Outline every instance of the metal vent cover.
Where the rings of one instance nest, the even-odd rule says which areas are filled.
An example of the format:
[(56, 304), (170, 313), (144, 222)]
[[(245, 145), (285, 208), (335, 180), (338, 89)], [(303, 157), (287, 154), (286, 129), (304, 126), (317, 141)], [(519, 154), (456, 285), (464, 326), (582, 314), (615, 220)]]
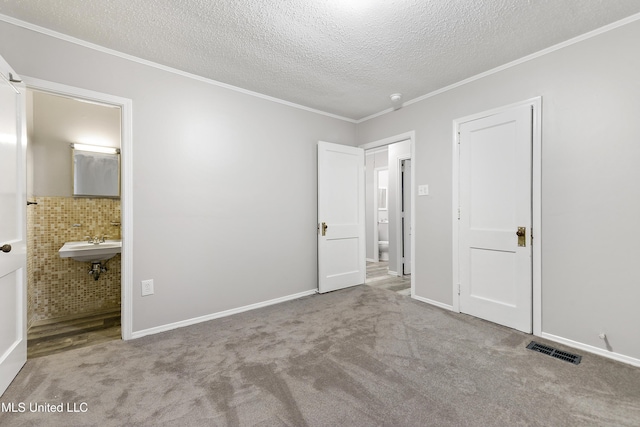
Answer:
[(544, 345), (531, 341), (526, 348), (535, 351), (542, 353), (561, 360), (569, 362), (573, 364), (578, 365), (581, 361), (582, 356), (577, 355), (566, 352)]

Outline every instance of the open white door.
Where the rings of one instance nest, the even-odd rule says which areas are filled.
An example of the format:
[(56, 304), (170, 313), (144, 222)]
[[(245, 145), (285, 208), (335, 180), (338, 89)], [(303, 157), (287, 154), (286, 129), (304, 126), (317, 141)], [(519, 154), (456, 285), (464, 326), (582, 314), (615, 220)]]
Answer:
[(0, 181), (0, 358), (0, 395), (2, 395), (26, 361), (26, 196), (26, 147), (24, 121), (24, 104), (25, 94), (24, 85), (14, 81), (19, 79), (7, 63), (0, 56), (0, 170), (2, 174)]
[(532, 251), (530, 238), (532, 221), (532, 106), (525, 105), (483, 118), (462, 123), (459, 128), (459, 160), (460, 164), (459, 193), (459, 237), (460, 311), (528, 333), (532, 332)]
[(323, 293), (364, 283), (366, 274), (365, 233), (364, 149), (324, 142), (318, 142), (318, 269), (319, 273), (318, 290)]

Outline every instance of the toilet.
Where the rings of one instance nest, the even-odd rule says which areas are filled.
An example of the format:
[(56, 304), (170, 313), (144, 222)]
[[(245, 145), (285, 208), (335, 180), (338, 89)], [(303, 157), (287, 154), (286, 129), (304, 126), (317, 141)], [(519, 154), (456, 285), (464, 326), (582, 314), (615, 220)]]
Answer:
[(389, 261), (389, 240), (388, 242), (389, 233), (388, 229), (389, 225), (388, 220), (383, 220), (378, 223), (378, 239), (379, 261)]
[(389, 259), (389, 242), (387, 241), (380, 241), (378, 242), (379, 254), (379, 260), (382, 261), (388, 261)]

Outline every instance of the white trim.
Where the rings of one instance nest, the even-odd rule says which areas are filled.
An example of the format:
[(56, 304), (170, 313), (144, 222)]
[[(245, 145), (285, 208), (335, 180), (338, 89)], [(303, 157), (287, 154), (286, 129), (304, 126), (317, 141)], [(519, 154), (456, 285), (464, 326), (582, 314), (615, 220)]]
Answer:
[(454, 312), (459, 313), (460, 311), (459, 297), (460, 287), (459, 262), (459, 235), (458, 212), (460, 204), (459, 197), (459, 171), (460, 153), (458, 141), (459, 139), (459, 124), (455, 119), (452, 123), (453, 127), (452, 136), (453, 134), (452, 161), (452, 205), (451, 209), (452, 215), (452, 288), (453, 295), (452, 300), (452, 308)]
[(387, 147), (385, 146), (376, 148), (369, 149), (365, 149), (366, 152), (365, 155), (370, 155), (379, 153), (387, 150)]
[[(402, 255), (404, 251), (404, 234), (402, 230), (402, 205), (404, 196), (402, 186), (402, 162), (406, 160), (412, 160), (411, 153), (408, 155), (404, 154), (399, 156), (396, 158), (397, 162), (396, 169), (397, 174), (396, 179), (396, 186), (395, 193), (396, 197), (395, 206), (395, 215), (397, 219), (394, 224), (396, 229), (396, 265), (400, 273), (397, 277), (402, 277), (404, 274), (404, 259)], [(413, 192), (413, 182), (410, 191)], [(413, 269), (413, 262), (411, 266)]]
[(46, 28), (2, 14), (0, 14), (0, 20), (17, 26), (87, 48), (161, 70), (195, 80), (220, 87), (291, 107), (326, 116), (352, 123), (357, 123), (356, 120), (319, 110), (309, 107), (235, 86), (204, 77), (184, 71), (157, 63), (111, 49), (80, 39)]
[(532, 231), (532, 271), (532, 299), (533, 335), (540, 335), (542, 332), (542, 245), (543, 241), (542, 236), (542, 188), (541, 183), (542, 179), (541, 175), (542, 169), (542, 97), (536, 97), (530, 101), (533, 107), (532, 118)]
[[(389, 108), (362, 118), (355, 121), (356, 125), (372, 119), (392, 112), (398, 110), (394, 108)], [(427, 95), (431, 95), (431, 92), (430, 94)]]
[(452, 253), (453, 281), (452, 285), (453, 301), (453, 308), (454, 312), (460, 312), (459, 299), (459, 275), (458, 218), (459, 196), (459, 155), (458, 134), (459, 128), (462, 123), (478, 119), (503, 112), (518, 107), (529, 105), (533, 108), (532, 125), (532, 230), (534, 234), (534, 239), (532, 245), (532, 320), (533, 334), (539, 336), (542, 332), (542, 265), (541, 261), (542, 249), (541, 193), (542, 137), (541, 129), (542, 123), (542, 97), (536, 97), (523, 101), (453, 120), (452, 192)]
[(558, 336), (547, 333), (542, 333), (539, 337), (546, 339), (579, 349), (601, 356), (638, 367), (640, 367), (640, 359), (635, 358), (624, 355), (586, 344), (582, 343)]
[(411, 281), (410, 279), (411, 287), (411, 295), (415, 297), (415, 274), (416, 264), (415, 260), (416, 246), (415, 235), (416, 237), (416, 212), (417, 184), (416, 177), (417, 161), (415, 151), (415, 136), (414, 132), (411, 132), (411, 187), (410, 186), (411, 196), (410, 208), (411, 218), (410, 224), (411, 232), (411, 236), (410, 247), (411, 253), (410, 257), (411, 261)]
[[(359, 119), (352, 119), (315, 109), (224, 83), (156, 63), (95, 44), (21, 20), (0, 13), (0, 20), (20, 27), (101, 52), (189, 78), (281, 104), (356, 124), (362, 123), (385, 114), (398, 110), (398, 108), (389, 108)], [(640, 13), (638, 13), (555, 45), (500, 66), (402, 103), (401, 108), (427, 99), (488, 76), (513, 67), (612, 30), (636, 21), (640, 19)]]
[(454, 311), (453, 307), (450, 305), (446, 304), (433, 300), (415, 295), (412, 289), (411, 298), (424, 303), (435, 306), (448, 311)]
[(25, 76), (21, 76), (28, 89), (41, 91), (63, 96), (105, 104), (110, 104), (121, 108), (121, 166), (122, 170), (121, 216), (122, 235), (121, 274), (121, 311), (122, 339), (127, 340), (132, 339), (132, 323), (133, 315), (132, 310), (133, 290), (133, 214), (132, 195), (133, 191), (132, 180), (133, 173), (132, 154), (132, 100), (120, 97)]
[(317, 289), (313, 289), (306, 291), (278, 298), (223, 311), (211, 314), (176, 322), (155, 327), (134, 332), (132, 336), (134, 339), (167, 331), (188, 326), (244, 312), (261, 308), (280, 303), (301, 298), (307, 296), (317, 294)]
[[(410, 139), (412, 148), (414, 146), (415, 138), (415, 131), (410, 131), (404, 133), (368, 143), (363, 144), (358, 146), (366, 151), (376, 148), (390, 145), (395, 143), (404, 141)], [(412, 155), (414, 154), (412, 151)]]
[[(411, 200), (411, 227), (412, 231), (411, 238), (411, 266), (412, 270), (411, 279), (411, 295), (415, 295), (415, 282), (416, 278), (415, 271), (415, 237), (416, 233), (415, 220), (416, 216), (415, 193), (416, 178), (415, 180), (416, 171), (415, 162), (412, 162), (411, 175), (411, 191), (412, 195)], [(364, 149), (365, 151), (393, 144), (399, 142), (410, 140), (410, 147), (411, 159), (415, 159), (415, 131), (409, 131), (404, 133), (360, 145), (359, 147)], [(397, 272), (389, 271), (389, 274), (398, 276)]]
[[(586, 40), (631, 23), (640, 20), (640, 12), (628, 17), (560, 43), (513, 61), (444, 87), (407, 101), (401, 104), (401, 108), (430, 98), (472, 82), (532, 60)], [(357, 120), (354, 123), (359, 124), (374, 118), (398, 110), (393, 108), (389, 108), (382, 111)]]
[(400, 275), (395, 271), (388, 270), (388, 274), (392, 276), (398, 277), (402, 276)]

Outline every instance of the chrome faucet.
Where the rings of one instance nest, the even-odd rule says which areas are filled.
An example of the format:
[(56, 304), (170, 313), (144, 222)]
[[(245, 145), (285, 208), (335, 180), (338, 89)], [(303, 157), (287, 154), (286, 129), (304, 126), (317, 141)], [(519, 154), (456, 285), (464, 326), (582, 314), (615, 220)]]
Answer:
[(105, 242), (105, 238), (109, 236), (103, 236), (101, 238), (97, 236), (92, 236), (94, 237), (89, 236), (85, 236), (86, 239), (88, 239), (87, 242), (91, 244), (96, 244), (103, 243)]

